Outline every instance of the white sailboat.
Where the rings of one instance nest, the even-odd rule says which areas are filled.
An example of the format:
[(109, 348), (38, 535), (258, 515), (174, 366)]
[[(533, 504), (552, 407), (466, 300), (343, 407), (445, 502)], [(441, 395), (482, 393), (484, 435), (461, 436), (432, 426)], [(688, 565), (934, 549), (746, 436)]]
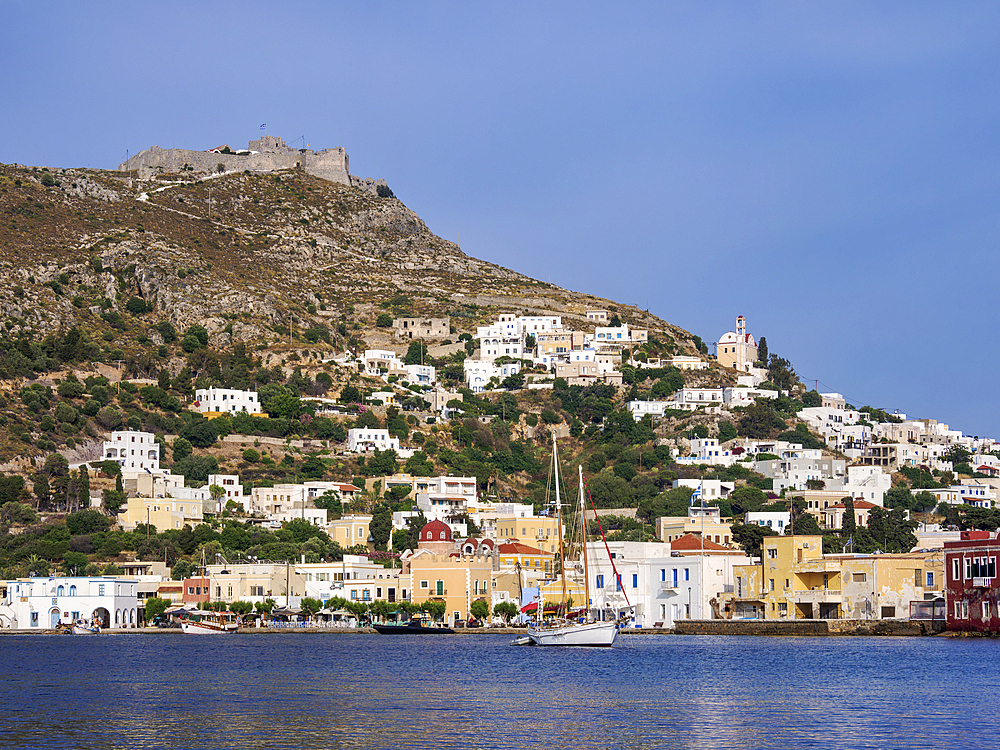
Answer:
[[(617, 635), (618, 625), (616, 621), (593, 621), (589, 620), (590, 610), (590, 603), (586, 545), (586, 522), (582, 470), (581, 466), (580, 471), (580, 504), (582, 528), (582, 557), (585, 586), (585, 614), (583, 620), (571, 620), (564, 617), (546, 621), (543, 616), (543, 601), (538, 603), (538, 619), (535, 626), (528, 628), (528, 635), (536, 646), (573, 646), (612, 647)], [(562, 532), (559, 479), (555, 437), (553, 435), (553, 458), (556, 504), (560, 514), (559, 529), (559, 538), (563, 599), (562, 603), (564, 614), (567, 606), (565, 570), (565, 551)]]

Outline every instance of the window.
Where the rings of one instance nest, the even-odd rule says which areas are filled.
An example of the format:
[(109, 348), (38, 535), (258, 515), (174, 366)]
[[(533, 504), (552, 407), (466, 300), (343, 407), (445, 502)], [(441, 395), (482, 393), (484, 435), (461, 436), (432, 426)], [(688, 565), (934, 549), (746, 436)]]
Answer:
[(775, 579), (769, 579), (769, 590), (772, 592), (776, 591), (775, 590)]
[(61, 597), (64, 596), (64, 586), (60, 584), (57, 588), (57, 596)]
[(990, 601), (982, 601), (982, 618), (987, 621), (990, 617)]
[(351, 593), (351, 597), (349, 597), (353, 600), (357, 600), (358, 598), (358, 594), (357, 590), (352, 590)]
[(685, 567), (684, 572), (684, 580), (689, 582), (690, 578), (690, 569)]
[(660, 573), (660, 578), (661, 582), (665, 582), (666, 578), (666, 570), (661, 568)]
[(678, 582), (678, 577), (679, 571), (675, 567), (672, 571), (672, 585), (677, 588)]
[(862, 572), (858, 573), (852, 573), (852, 582), (866, 582), (866, 573)]
[(221, 585), (217, 585), (216, 588), (216, 593), (215, 595), (217, 599), (221, 599)]
[(961, 619), (961, 602), (956, 601), (954, 604), (954, 617), (957, 619)]
[(777, 555), (777, 548), (768, 548), (767, 553), (768, 551), (768, 557), (771, 559), (776, 559)]
[(382, 595), (382, 588), (380, 587), (376, 587), (376, 598), (381, 599)]
[(926, 588), (930, 588), (934, 586), (934, 571), (926, 571)]
[(76, 585), (71, 585), (69, 589), (69, 596), (76, 596), (77, 593), (77, 589)]
[(962, 619), (969, 619), (969, 606), (968, 601), (962, 601)]
[(960, 580), (960, 562), (958, 558), (955, 558), (952, 560), (953, 564), (953, 577), (952, 575), (953, 580)]
[(638, 588), (638, 575), (633, 573), (632, 578), (632, 588)]
[(438, 596), (443, 596), (445, 591), (444, 588), (444, 580), (436, 580), (436, 592)]
[(972, 576), (972, 558), (968, 557), (964, 558), (965, 568), (965, 579), (970, 579)]
[(364, 588), (362, 594), (362, 599), (367, 602), (371, 600), (371, 592), (369, 588)]
[(600, 589), (604, 589), (604, 574), (600, 574), (596, 576), (596, 588)]
[(250, 585), (250, 596), (254, 596), (263, 597), (264, 595), (264, 586), (256, 586)]

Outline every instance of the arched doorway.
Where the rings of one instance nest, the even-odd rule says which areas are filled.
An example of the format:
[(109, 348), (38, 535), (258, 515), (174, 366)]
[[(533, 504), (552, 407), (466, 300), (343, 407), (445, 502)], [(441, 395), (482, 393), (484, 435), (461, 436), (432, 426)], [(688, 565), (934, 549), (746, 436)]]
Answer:
[(107, 628), (110, 626), (110, 613), (106, 608), (100, 607), (93, 611), (92, 615), (92, 619), (96, 620), (100, 627)]
[(61, 614), (60, 610), (54, 606), (50, 611), (49, 615), (50, 619), (49, 627), (52, 629), (56, 629), (59, 625)]

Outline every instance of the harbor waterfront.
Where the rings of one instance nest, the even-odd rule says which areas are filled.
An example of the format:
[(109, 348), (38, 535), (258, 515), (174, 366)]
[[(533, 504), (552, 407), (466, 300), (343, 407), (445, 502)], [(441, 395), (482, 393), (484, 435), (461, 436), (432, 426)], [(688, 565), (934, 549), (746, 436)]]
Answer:
[(965, 748), (994, 744), (994, 676), (1000, 663), (1000, 643), (993, 639), (915, 638), (767, 638), (692, 636), (657, 637), (623, 634), (612, 649), (538, 649), (510, 647), (508, 634), (486, 634), (474, 639), (433, 635), (385, 637), (356, 633), (339, 638), (312, 638), (302, 633), (265, 641), (241, 633), (223, 638), (194, 639), (132, 634), (79, 638), (48, 635), (13, 635), (0, 639), (5, 679), (0, 690), (6, 714), (0, 748), (157, 747), (212, 748), (730, 748), (840, 747), (863, 748)]

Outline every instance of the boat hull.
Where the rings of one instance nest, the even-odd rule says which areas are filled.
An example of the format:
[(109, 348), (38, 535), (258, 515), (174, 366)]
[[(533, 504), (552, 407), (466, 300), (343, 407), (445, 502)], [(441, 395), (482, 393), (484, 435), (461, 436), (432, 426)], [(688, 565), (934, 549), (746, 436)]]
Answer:
[(238, 628), (237, 623), (225, 623), (185, 621), (181, 623), (182, 632), (186, 634), (206, 635), (219, 634), (236, 633)]
[(567, 624), (549, 628), (529, 629), (528, 634), (535, 644), (541, 646), (571, 646), (594, 647), (608, 647), (613, 646), (618, 630), (616, 621), (577, 624)]
[(435, 627), (409, 624), (400, 626), (386, 625), (373, 625), (374, 629), (380, 634), (398, 635), (415, 634), (454, 634), (454, 629), (446, 627)]
[(100, 628), (96, 627), (86, 626), (74, 624), (72, 628), (72, 633), (75, 635), (83, 635), (96, 634), (100, 633)]

